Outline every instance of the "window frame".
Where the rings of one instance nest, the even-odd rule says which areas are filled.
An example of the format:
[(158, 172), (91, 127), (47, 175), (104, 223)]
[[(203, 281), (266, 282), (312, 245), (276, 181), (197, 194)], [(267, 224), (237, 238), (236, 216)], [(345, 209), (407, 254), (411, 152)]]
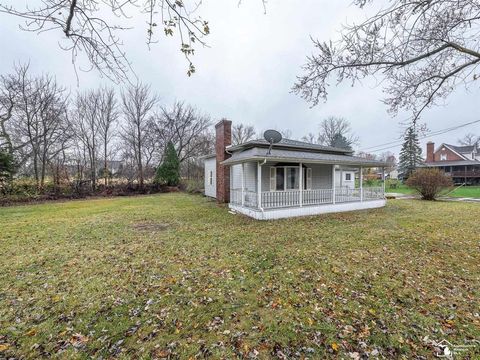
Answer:
[[(278, 167), (274, 166), (270, 166), (269, 187), (271, 192), (275, 191), (277, 192), (295, 190), (300, 190), (301, 185), (299, 180), (300, 176), (299, 170), (299, 166), (282, 166)], [(291, 189), (287, 189), (287, 179), (288, 169), (296, 169), (295, 171), (297, 175), (298, 183), (298, 187)], [(283, 189), (279, 190), (277, 188), (277, 169), (283, 169)], [(311, 168), (307, 168), (305, 169), (310, 171), (310, 184), (311, 182)], [(302, 168), (302, 172), (303, 170), (304, 168)]]

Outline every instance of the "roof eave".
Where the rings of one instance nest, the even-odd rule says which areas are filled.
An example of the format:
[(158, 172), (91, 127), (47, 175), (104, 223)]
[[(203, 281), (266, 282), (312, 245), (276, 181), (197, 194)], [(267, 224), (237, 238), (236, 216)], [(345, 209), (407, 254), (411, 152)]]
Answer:
[(223, 165), (233, 165), (240, 164), (245, 162), (254, 161), (286, 161), (299, 162), (320, 164), (343, 165), (352, 165), (370, 167), (386, 167), (391, 165), (386, 163), (380, 162), (361, 162), (353, 160), (352, 161), (346, 160), (335, 160), (337, 161), (327, 160), (304, 159), (300, 158), (272, 157), (251, 156), (253, 157), (250, 157), (237, 160), (230, 158), (220, 163)]

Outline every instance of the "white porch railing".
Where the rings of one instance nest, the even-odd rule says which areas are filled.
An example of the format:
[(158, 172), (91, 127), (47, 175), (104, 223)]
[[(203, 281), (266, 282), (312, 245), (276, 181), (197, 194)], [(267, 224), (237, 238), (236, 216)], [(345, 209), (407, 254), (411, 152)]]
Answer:
[(242, 189), (231, 189), (230, 192), (230, 202), (231, 204), (243, 206), (247, 207), (256, 208), (257, 206), (257, 201), (258, 197), (256, 192), (245, 190), (243, 190), (243, 202), (242, 199)]
[[(261, 193), (261, 208), (266, 209), (305, 206), (328, 204), (333, 204), (333, 189), (316, 189), (314, 190), (303, 190), (301, 193), (300, 190), (274, 191), (266, 191)], [(337, 187), (335, 190), (335, 203), (356, 202), (383, 199), (384, 195), (383, 187), (369, 187), (361, 189), (357, 188), (354, 189), (342, 187)], [(258, 196), (256, 192), (238, 189), (231, 189), (230, 194), (230, 202), (234, 205), (242, 206), (252, 208), (257, 208)]]
[(339, 187), (335, 189), (335, 202), (338, 203), (350, 202), (361, 201), (361, 189), (357, 188), (351, 189), (353, 188), (343, 187)]
[(261, 197), (261, 201), (263, 209), (274, 208), (286, 207), (299, 206), (300, 204), (300, 190), (288, 190), (286, 191), (272, 191), (262, 192)]
[(333, 191), (333, 189), (318, 189), (316, 190), (304, 190), (303, 193), (303, 205), (316, 205), (321, 204), (332, 203)]
[(385, 196), (383, 187), (365, 187), (367, 188), (363, 188), (363, 200), (372, 200), (383, 199)]

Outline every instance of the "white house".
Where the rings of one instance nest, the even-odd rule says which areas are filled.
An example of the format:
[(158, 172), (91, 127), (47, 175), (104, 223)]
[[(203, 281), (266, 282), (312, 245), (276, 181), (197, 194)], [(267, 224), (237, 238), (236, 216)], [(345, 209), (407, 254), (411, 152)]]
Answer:
[(216, 150), (214, 154), (205, 157), (205, 195), (215, 197), (218, 202), (229, 204), (230, 209), (254, 218), (262, 220), (375, 208), (385, 206), (384, 186), (364, 188), (363, 184), (362, 169), (370, 167), (382, 168), (388, 165), (382, 162), (353, 156), (349, 150), (285, 139), (274, 145), (269, 152), (269, 142), (262, 140), (255, 140), (231, 146), (231, 121), (223, 120), (216, 125)]

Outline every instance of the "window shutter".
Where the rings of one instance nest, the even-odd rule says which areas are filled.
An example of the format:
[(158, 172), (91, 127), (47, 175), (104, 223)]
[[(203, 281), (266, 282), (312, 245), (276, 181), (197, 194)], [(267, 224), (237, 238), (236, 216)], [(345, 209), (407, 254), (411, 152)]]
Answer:
[(276, 189), (276, 168), (274, 167), (270, 167), (270, 191), (275, 191)]
[(306, 188), (307, 190), (311, 190), (312, 186), (312, 170), (311, 168), (307, 168), (306, 170), (307, 174), (306, 179)]

